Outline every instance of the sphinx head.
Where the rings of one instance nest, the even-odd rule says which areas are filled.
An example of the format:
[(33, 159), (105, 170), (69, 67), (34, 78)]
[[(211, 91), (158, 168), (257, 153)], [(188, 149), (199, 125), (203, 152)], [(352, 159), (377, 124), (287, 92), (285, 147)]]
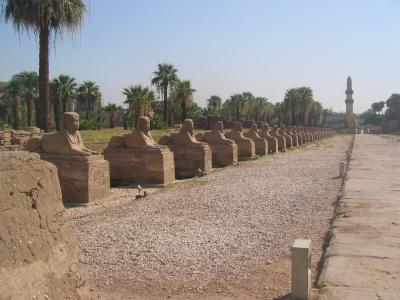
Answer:
[(62, 118), (62, 127), (70, 134), (74, 134), (78, 131), (79, 127), (79, 114), (78, 114), (74, 112), (64, 112)]
[(242, 130), (242, 123), (240, 122), (234, 122), (233, 127), (233, 129), (238, 131), (241, 132)]
[(221, 132), (222, 134), (224, 130), (224, 125), (222, 121), (217, 121), (215, 125), (215, 129)]
[(269, 131), (270, 127), (268, 123), (264, 123), (263, 125), (263, 129), (267, 131)]
[(256, 131), (257, 131), (258, 128), (257, 123), (253, 123), (251, 127), (251, 130)]
[(138, 118), (137, 127), (137, 128), (141, 130), (146, 134), (149, 132), (150, 128), (150, 119), (148, 117), (142, 116)]
[(193, 135), (194, 125), (193, 120), (191, 119), (185, 119), (183, 122), (183, 126), (182, 126), (184, 130), (188, 131), (191, 135)]

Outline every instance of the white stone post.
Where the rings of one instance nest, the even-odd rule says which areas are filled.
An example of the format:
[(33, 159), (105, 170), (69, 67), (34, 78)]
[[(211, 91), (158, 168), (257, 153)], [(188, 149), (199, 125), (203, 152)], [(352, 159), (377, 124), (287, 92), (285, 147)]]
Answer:
[(345, 164), (345, 162), (344, 161), (340, 161), (339, 164), (339, 176), (340, 178), (344, 178)]
[(307, 299), (309, 295), (309, 292), (311, 284), (311, 240), (306, 240), (296, 239), (292, 247), (292, 267), (291, 290), (291, 299)]

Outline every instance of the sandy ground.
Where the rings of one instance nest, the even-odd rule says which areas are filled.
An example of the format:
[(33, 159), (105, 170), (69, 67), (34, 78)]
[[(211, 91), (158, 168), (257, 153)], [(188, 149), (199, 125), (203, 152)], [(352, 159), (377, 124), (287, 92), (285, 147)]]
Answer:
[(89, 285), (94, 297), (105, 299), (228, 299), (232, 298), (251, 299), (285, 299), (290, 292), (290, 248), (295, 238), (311, 239), (313, 244), (312, 266), (314, 276), (321, 255), (325, 234), (329, 228), (340, 183), (338, 177), (338, 161), (344, 159), (351, 136), (337, 136), (296, 150), (243, 163), (238, 166), (218, 170), (204, 177), (186, 181), (166, 190), (155, 191), (148, 197), (135, 200), (136, 189), (113, 189), (114, 196), (109, 201), (86, 207), (69, 208), (66, 212), (69, 224), (74, 228), (81, 252), (81, 259), (89, 274)]

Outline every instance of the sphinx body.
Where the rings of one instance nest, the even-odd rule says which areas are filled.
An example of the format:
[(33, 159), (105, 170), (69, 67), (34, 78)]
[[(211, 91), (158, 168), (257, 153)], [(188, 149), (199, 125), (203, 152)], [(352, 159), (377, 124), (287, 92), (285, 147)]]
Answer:
[(183, 123), (182, 127), (178, 133), (173, 133), (169, 135), (162, 136), (159, 140), (159, 144), (166, 145), (174, 153), (175, 173), (177, 178), (187, 178), (194, 177), (198, 175), (210, 172), (212, 169), (212, 151), (208, 144), (203, 142), (199, 142), (195, 137), (193, 133), (194, 127), (193, 121), (190, 119), (186, 119)]
[(165, 146), (159, 145), (152, 137), (150, 131), (150, 120), (146, 117), (140, 117), (135, 130), (129, 134), (113, 136), (104, 152), (104, 156), (110, 162), (110, 169), (111, 179), (113, 183), (127, 183), (131, 182), (148, 184), (165, 185), (172, 183), (175, 179), (175, 175), (174, 154)]
[(255, 144), (255, 150), (256, 154), (260, 155), (264, 155), (268, 154), (268, 142), (264, 137), (260, 137), (258, 133), (258, 128), (256, 123), (253, 123), (249, 131), (248, 131), (244, 133), (244, 137), (250, 138)]
[(238, 148), (236, 144), (233, 140), (227, 139), (224, 134), (224, 129), (222, 121), (217, 121), (214, 129), (209, 132), (200, 133), (195, 136), (197, 140), (201, 142), (206, 142), (210, 146), (212, 153), (212, 162), (213, 166), (218, 167), (233, 165), (237, 163), (238, 159)]
[(255, 157), (255, 143), (249, 138), (244, 137), (242, 133), (242, 123), (240, 122), (233, 122), (233, 127), (230, 131), (225, 134), (227, 138), (232, 140), (237, 144), (238, 148), (238, 154), (239, 160), (244, 160), (251, 159)]

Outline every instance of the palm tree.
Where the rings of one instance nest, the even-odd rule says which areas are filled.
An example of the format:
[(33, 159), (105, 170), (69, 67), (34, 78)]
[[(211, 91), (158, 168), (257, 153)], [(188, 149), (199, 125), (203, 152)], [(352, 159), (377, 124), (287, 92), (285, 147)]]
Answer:
[(15, 75), (18, 78), (22, 85), (22, 91), (24, 99), (26, 104), (27, 114), (27, 124), (30, 128), (32, 126), (33, 114), (34, 107), (33, 109), (34, 100), (36, 99), (38, 90), (38, 74), (35, 72), (29, 72), (25, 71)]
[(239, 121), (240, 121), (241, 113), (241, 109), (243, 106), (244, 102), (243, 95), (241, 94), (235, 94), (231, 96), (229, 100), (232, 105), (234, 106), (235, 110), (236, 120)]
[(13, 124), (13, 129), (18, 129), (20, 124), (19, 102), (19, 98), (21, 94), (21, 91), (22, 83), (19, 77), (13, 76), (11, 80), (9, 82), (7, 86), (7, 94), (10, 99), (11, 99), (12, 103)]
[(128, 104), (131, 112), (135, 119), (135, 125), (140, 115), (145, 115), (145, 111), (149, 109), (151, 103), (155, 98), (154, 92), (147, 87), (144, 88), (140, 85), (133, 85), (123, 89), (122, 94), (127, 97), (123, 104)]
[(130, 113), (129, 109), (125, 109), (121, 106), (118, 106), (117, 109), (117, 111), (121, 114), (123, 122), (123, 126), (125, 130), (128, 129), (128, 120), (130, 116), (131, 112)]
[(109, 103), (104, 107), (104, 111), (110, 113), (110, 126), (111, 128), (115, 128), (114, 119), (114, 115), (118, 110), (117, 105), (113, 103)]
[(74, 78), (68, 75), (65, 75), (61, 74), (55, 79), (53, 79), (57, 82), (58, 90), (58, 94), (60, 98), (60, 101), (62, 105), (62, 111), (63, 113), (67, 111), (67, 103), (76, 97), (77, 89), (78, 86)]
[(208, 111), (214, 114), (220, 110), (222, 105), (222, 101), (221, 97), (214, 95), (207, 100), (207, 105)]
[(158, 64), (158, 70), (153, 73), (155, 77), (151, 80), (152, 85), (156, 85), (158, 89), (163, 95), (163, 101), (164, 105), (163, 109), (164, 117), (164, 121), (167, 122), (168, 120), (168, 91), (174, 84), (178, 79), (177, 72), (178, 70), (171, 64), (164, 63), (162, 64)]
[(188, 105), (191, 104), (193, 98), (193, 94), (196, 90), (191, 87), (191, 83), (190, 80), (184, 80), (176, 83), (175, 88), (174, 96), (178, 103), (180, 103), (181, 109), (181, 122), (183, 122), (186, 118)]
[(48, 117), (49, 113), (49, 41), (52, 32), (55, 39), (58, 34), (62, 35), (64, 31), (74, 32), (78, 28), (82, 21), (85, 10), (85, 6), (82, 0), (43, 1), (33, 0), (3, 0), (7, 3), (4, 8), (5, 21), (11, 21), (18, 32), (33, 30), (39, 37), (39, 112), (38, 116), (40, 127), (47, 132), (49, 129), (49, 121)]
[(93, 107), (93, 111), (95, 110), (96, 106), (98, 107), (100, 106), (101, 96), (100, 88), (99, 87), (95, 82), (91, 81), (84, 81), (79, 87), (77, 93), (77, 99), (83, 108), (84, 107), (85, 107), (86, 113), (86, 119), (90, 119), (90, 114)]

